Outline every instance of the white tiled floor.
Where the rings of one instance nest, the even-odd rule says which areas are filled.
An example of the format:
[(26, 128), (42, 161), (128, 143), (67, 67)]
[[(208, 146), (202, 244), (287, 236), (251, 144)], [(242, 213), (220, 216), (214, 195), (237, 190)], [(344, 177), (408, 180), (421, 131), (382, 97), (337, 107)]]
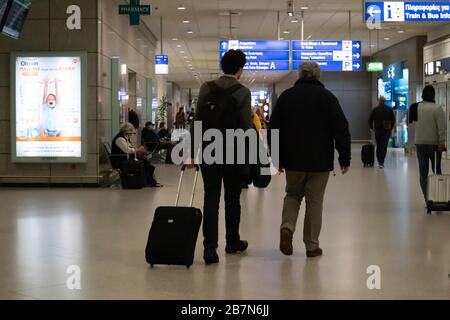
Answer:
[[(295, 256), (285, 257), (278, 250), (280, 214), (283, 198), (284, 180), (282, 176), (275, 177), (269, 189), (261, 190), (251, 188), (243, 193), (242, 237), (250, 242), (248, 253), (238, 256), (225, 256), (224, 251), (223, 213), (221, 223), (220, 264), (206, 267), (202, 260), (201, 234), (198, 242), (195, 265), (189, 270), (182, 267), (158, 267), (152, 270), (145, 264), (144, 249), (149, 228), (156, 206), (171, 204), (174, 199), (178, 175), (177, 169), (171, 166), (159, 167), (157, 175), (166, 188), (135, 191), (105, 189), (1, 189), (0, 240), (0, 299), (417, 299), (450, 299), (450, 214), (426, 216), (419, 187), (416, 160), (397, 151), (390, 151), (386, 170), (364, 169), (359, 163), (359, 148), (355, 147), (352, 171), (346, 178), (339, 175), (331, 179), (326, 195), (323, 232), (320, 241), (326, 255), (317, 259), (307, 260), (301, 239), (301, 218), (295, 238)], [(69, 265), (80, 265), (82, 273), (82, 290), (67, 290), (66, 281), (69, 276), (66, 272)], [(371, 265), (379, 265), (382, 273), (382, 290), (367, 290), (367, 269)], [(201, 207), (202, 191), (199, 183), (196, 204)], [(188, 181), (183, 193), (186, 202), (190, 186)]]

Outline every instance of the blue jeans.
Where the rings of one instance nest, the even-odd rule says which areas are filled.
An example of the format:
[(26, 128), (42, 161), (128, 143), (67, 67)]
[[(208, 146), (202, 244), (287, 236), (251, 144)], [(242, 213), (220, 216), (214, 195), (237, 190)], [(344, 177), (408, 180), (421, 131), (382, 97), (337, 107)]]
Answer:
[[(437, 151), (437, 145), (428, 145), (422, 144), (424, 145), (416, 145), (418, 161), (419, 162), (420, 180), (420, 185), (425, 199), (427, 199), (427, 183), (429, 171), (429, 165), (431, 160), (432, 169), (433, 173), (442, 174), (441, 165), (442, 153)], [(437, 167), (435, 171), (435, 157), (437, 153)]]

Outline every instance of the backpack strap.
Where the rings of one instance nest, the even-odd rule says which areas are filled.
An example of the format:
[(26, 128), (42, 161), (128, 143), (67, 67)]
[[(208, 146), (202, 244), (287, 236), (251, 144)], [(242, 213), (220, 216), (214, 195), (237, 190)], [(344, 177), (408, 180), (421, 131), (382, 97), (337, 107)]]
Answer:
[(219, 88), (215, 81), (209, 81), (211, 82), (207, 82), (207, 84), (211, 92), (214, 92), (219, 89)]
[(227, 94), (232, 95), (236, 92), (242, 88), (243, 88), (243, 85), (239, 83), (238, 83), (234, 85), (229, 88), (228, 88), (225, 90)]

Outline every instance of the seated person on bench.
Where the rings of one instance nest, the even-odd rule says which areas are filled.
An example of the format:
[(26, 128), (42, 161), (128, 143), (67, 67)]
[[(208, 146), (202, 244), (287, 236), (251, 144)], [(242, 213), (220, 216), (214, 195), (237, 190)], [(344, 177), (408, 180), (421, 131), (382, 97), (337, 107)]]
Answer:
[(142, 131), (141, 140), (142, 138), (142, 144), (148, 152), (153, 153), (157, 151), (160, 143), (160, 139), (158, 135), (155, 131), (154, 128), (154, 124), (151, 122), (147, 122), (144, 127)]
[(171, 141), (171, 136), (169, 132), (166, 128), (166, 124), (165, 122), (161, 122), (159, 125), (159, 128), (158, 135), (161, 141), (162, 140), (167, 141)]
[(122, 126), (120, 131), (112, 141), (111, 156), (112, 154), (111, 161), (113, 167), (120, 170), (123, 163), (130, 159), (134, 159), (135, 156), (144, 163), (145, 174), (147, 182), (150, 187), (161, 187), (154, 177), (155, 167), (151, 165), (147, 158), (147, 153), (144, 147), (142, 146), (136, 149), (132, 144), (130, 139), (132, 135), (136, 134), (134, 126), (130, 123), (127, 123)]

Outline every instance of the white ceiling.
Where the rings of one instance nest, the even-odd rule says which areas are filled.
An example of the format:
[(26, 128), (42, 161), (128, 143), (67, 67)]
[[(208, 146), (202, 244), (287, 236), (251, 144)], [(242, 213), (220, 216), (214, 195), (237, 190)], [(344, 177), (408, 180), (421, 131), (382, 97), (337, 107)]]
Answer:
[[(232, 37), (236, 39), (278, 39), (277, 16), (280, 11), (281, 37), (289, 40), (301, 38), (301, 23), (290, 22), (295, 18), (300, 20), (301, 6), (308, 5), (309, 9), (304, 11), (305, 25), (305, 39), (325, 40), (350, 39), (349, 12), (351, 10), (351, 40), (363, 40), (363, 55), (367, 56), (416, 35), (425, 35), (429, 31), (441, 25), (437, 23), (422, 23), (384, 24), (382, 30), (369, 32), (362, 18), (362, 0), (294, 0), (295, 17), (288, 17), (286, 0), (148, 0), (153, 8), (152, 16), (141, 18), (158, 38), (160, 37), (160, 17), (163, 16), (163, 44), (164, 54), (169, 54), (170, 68), (169, 80), (177, 83), (183, 88), (197, 88), (203, 82), (219, 76), (219, 40), (230, 38), (230, 11), (237, 13), (231, 16)], [(288, 72), (246, 72), (244, 82), (255, 89), (264, 88), (286, 76)], [(187, 10), (177, 10), (182, 4)], [(182, 23), (185, 18), (190, 23)], [(290, 34), (283, 34), (286, 29)], [(142, 5), (148, 1), (141, 1)], [(192, 71), (188, 65), (192, 64)], [(195, 74), (199, 75), (197, 80)]]

